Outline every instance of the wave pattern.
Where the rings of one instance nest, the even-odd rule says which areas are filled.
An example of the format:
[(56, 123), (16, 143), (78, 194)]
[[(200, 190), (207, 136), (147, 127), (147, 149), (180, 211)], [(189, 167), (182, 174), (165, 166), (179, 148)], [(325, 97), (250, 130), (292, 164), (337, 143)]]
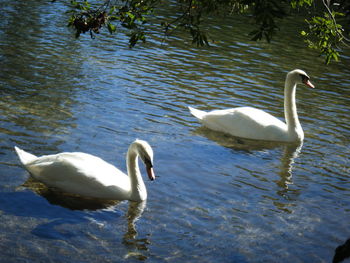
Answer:
[[(76, 41), (64, 26), (66, 16), (57, 14), (57, 10), (64, 12), (67, 8), (57, 1), (52, 5), (39, 1), (4, 1), (0, 9), (3, 15), (0, 25), (0, 149), (2, 174), (0, 178), (0, 211), (2, 242), (0, 246), (5, 261), (10, 262), (15, 257), (28, 263), (33, 257), (57, 261), (63, 254), (71, 260), (88, 262), (105, 261), (121, 262), (130, 258), (149, 259), (153, 262), (272, 262), (279, 258), (284, 262), (329, 262), (333, 255), (334, 248), (349, 238), (348, 228), (350, 187), (349, 182), (349, 147), (350, 127), (348, 116), (350, 101), (349, 56), (344, 56), (344, 62), (325, 67), (312, 51), (306, 50), (302, 42), (291, 37), (299, 21), (286, 21), (281, 36), (271, 44), (249, 42), (237, 29), (247, 26), (246, 21), (237, 20), (211, 25), (213, 38), (220, 40), (211, 47), (198, 48), (185, 44), (181, 36), (165, 41), (155, 34), (146, 44), (131, 50), (127, 48), (127, 37), (118, 35), (113, 38), (102, 35), (91, 41), (86, 35)], [(154, 148), (157, 180), (147, 184), (149, 198), (146, 209), (138, 221), (130, 221), (136, 210), (124, 203), (95, 211), (69, 211), (60, 200), (60, 196), (43, 190), (42, 185), (28, 181), (22, 186), (28, 175), (19, 165), (12, 147), (17, 145), (36, 154), (47, 154), (63, 151), (83, 151), (98, 155), (126, 170), (125, 155), (128, 145), (136, 138), (147, 139)], [(190, 115), (187, 106), (208, 110), (249, 105), (263, 109), (283, 119), (283, 86), (286, 73), (295, 68), (301, 68), (308, 72), (317, 89), (299, 86), (297, 92), (298, 113), (305, 132), (305, 144), (298, 146), (245, 140), (210, 131), (204, 128)]]

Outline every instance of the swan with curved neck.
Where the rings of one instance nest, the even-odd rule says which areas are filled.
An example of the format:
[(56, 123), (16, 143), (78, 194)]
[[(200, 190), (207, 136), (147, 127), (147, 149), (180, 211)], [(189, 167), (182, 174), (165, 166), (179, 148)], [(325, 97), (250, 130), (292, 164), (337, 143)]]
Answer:
[(147, 173), (150, 180), (155, 180), (153, 169), (153, 152), (151, 147), (146, 141), (136, 140), (130, 145), (127, 155), (127, 175), (114, 166), (106, 162), (100, 158), (86, 153), (76, 152), (66, 152), (57, 154), (38, 157), (24, 151), (17, 147), (15, 147), (16, 152), (21, 162), (30, 174), (35, 178), (48, 186), (57, 188), (65, 192), (86, 197), (114, 200), (122, 200), (141, 201), (146, 200), (147, 196), (146, 187), (142, 178), (138, 163), (138, 156), (142, 160), (146, 167)]
[(301, 142), (304, 138), (304, 134), (298, 118), (295, 97), (297, 84), (304, 84), (314, 89), (309, 77), (303, 70), (296, 69), (288, 73), (285, 81), (284, 96), (284, 107), (286, 124), (283, 122), (266, 112), (252, 107), (240, 107), (223, 110), (216, 110), (209, 112), (199, 110), (189, 107), (190, 113), (200, 120), (202, 124), (210, 129), (230, 134), (231, 135), (244, 138), (259, 140), (290, 142)]

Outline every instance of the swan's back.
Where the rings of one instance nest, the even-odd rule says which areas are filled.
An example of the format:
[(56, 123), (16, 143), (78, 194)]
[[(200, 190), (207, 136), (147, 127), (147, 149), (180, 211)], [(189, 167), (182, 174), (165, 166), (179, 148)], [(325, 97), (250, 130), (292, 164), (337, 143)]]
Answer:
[(130, 181), (127, 175), (112, 165), (106, 162), (100, 158), (89, 154), (78, 152), (69, 152), (36, 157), (33, 154), (31, 159), (26, 158), (24, 163), (22, 160), (26, 153), (28, 158), (30, 155), (17, 147), (16, 152), (20, 153), (19, 157), (26, 169), (30, 172), (33, 177), (49, 186), (59, 188), (67, 192), (92, 197), (108, 199), (122, 199), (128, 197), (130, 190)]
[(211, 129), (227, 133), (238, 137), (262, 140), (287, 140), (287, 125), (273, 116), (261, 110), (250, 107), (240, 107), (224, 110), (216, 110), (209, 112), (202, 117), (202, 124)]

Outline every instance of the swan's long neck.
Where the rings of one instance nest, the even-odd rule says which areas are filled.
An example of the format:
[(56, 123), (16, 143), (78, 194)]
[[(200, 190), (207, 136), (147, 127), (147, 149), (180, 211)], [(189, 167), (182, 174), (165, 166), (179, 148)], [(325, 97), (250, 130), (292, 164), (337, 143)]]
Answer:
[(296, 105), (296, 83), (292, 81), (287, 77), (285, 84), (284, 97), (285, 95), (284, 104), (285, 116), (286, 122), (288, 129), (288, 133), (291, 141), (299, 140), (299, 141), (303, 140), (304, 134), (300, 123), (298, 117)]
[(131, 191), (130, 200), (137, 201), (142, 201), (146, 199), (147, 197), (147, 193), (146, 188), (141, 175), (138, 163), (138, 154), (134, 148), (130, 147), (128, 151), (127, 158), (127, 167), (128, 175), (130, 179), (131, 187)]

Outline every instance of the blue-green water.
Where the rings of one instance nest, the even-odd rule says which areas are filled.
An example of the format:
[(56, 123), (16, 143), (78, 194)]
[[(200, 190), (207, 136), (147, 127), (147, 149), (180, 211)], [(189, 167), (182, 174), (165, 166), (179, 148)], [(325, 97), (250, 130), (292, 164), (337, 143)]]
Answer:
[[(350, 56), (345, 56), (342, 62), (327, 66), (294, 35), (301, 25), (297, 20), (290, 19), (272, 44), (250, 42), (234, 24), (242, 28), (247, 24), (241, 21), (227, 21), (226, 26), (213, 26), (212, 37), (220, 41), (213, 47), (199, 49), (174, 38), (164, 42), (161, 36), (151, 38), (148, 43), (129, 50), (126, 36), (99, 35), (95, 41), (84, 35), (77, 41), (65, 26), (66, 18), (60, 3), (49, 4), (45, 1), (5, 1), (0, 1), (0, 142), (0, 262), (297, 262), (331, 262), (336, 248), (349, 238), (350, 193), (349, 158)], [(37, 155), (69, 151), (82, 151), (97, 155), (126, 171), (125, 157), (128, 146), (135, 138), (146, 139), (154, 149), (157, 180), (150, 183), (144, 176), (148, 192), (148, 203), (136, 204), (125, 201), (108, 204), (104, 207), (67, 198), (64, 194), (50, 191), (28, 177), (28, 173), (21, 167), (13, 149), (14, 144)], [(209, 131), (201, 126), (188, 112), (187, 105), (208, 110), (246, 105), (255, 106), (283, 119), (283, 85), (286, 73), (295, 68), (305, 69), (317, 89), (300, 86), (297, 91), (298, 111), (305, 134), (304, 144), (299, 147), (277, 144), (245, 141)]]

